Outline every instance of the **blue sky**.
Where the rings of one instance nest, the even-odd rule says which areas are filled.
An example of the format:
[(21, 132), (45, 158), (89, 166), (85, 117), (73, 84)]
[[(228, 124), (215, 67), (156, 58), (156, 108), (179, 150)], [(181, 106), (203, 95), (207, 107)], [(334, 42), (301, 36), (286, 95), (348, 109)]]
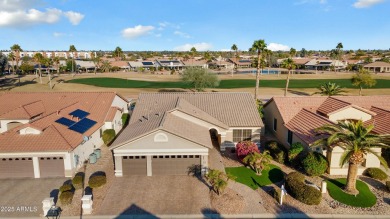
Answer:
[(188, 51), (193, 45), (199, 50), (229, 50), (234, 42), (240, 50), (247, 50), (256, 39), (264, 39), (272, 50), (295, 48), (299, 50), (303, 48), (325, 50), (332, 49), (341, 41), (346, 49), (390, 49), (390, 0), (171, 0), (167, 1), (145, 0), (134, 1), (126, 0), (105, 1), (99, 0), (0, 0), (0, 49), (4, 50), (17, 43), (25, 50), (69, 50), (69, 45), (74, 44), (78, 50), (112, 50), (118, 45), (124, 50), (177, 50)]

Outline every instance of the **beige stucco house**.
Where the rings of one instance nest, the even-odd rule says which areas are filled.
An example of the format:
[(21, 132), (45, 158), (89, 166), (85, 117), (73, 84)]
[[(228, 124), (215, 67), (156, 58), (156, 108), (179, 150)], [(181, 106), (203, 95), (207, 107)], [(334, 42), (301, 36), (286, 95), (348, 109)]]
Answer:
[(363, 68), (371, 72), (380, 73), (389, 73), (390, 71), (390, 63), (383, 62), (379, 61), (371, 63), (363, 66)]
[(110, 148), (113, 152), (115, 159), (115, 176), (142, 175), (186, 175), (190, 167), (200, 167), (204, 173), (213, 161), (209, 157), (211, 150), (224, 150), (230, 147), (235, 147), (236, 143), (243, 140), (251, 140), (259, 143), (261, 133), (263, 133), (263, 124), (258, 112), (255, 102), (251, 94), (247, 93), (189, 93), (144, 93), (140, 94), (129, 124), (117, 138)]
[(128, 112), (128, 101), (119, 95), (113, 92), (40, 92), (20, 93), (13, 92), (0, 94), (0, 178), (15, 178), (28, 177), (33, 178), (56, 177), (71, 177), (89, 156), (96, 149), (103, 145), (102, 136), (103, 131), (107, 129), (113, 129), (118, 133), (122, 128), (121, 115)]
[[(264, 107), (265, 123), (267, 130), (273, 134), (287, 148), (292, 144), (296, 142), (300, 142), (309, 148), (319, 137), (314, 133), (314, 129), (326, 124), (336, 123), (343, 120), (361, 120), (367, 124), (375, 123), (373, 132), (379, 134), (390, 134), (390, 128), (388, 124), (390, 121), (390, 96), (334, 96), (332, 97), (274, 97), (266, 103)], [(338, 175), (347, 173), (347, 166), (341, 167), (339, 166), (341, 154), (343, 153), (343, 148), (337, 147), (332, 150), (330, 165), (330, 174)], [(361, 175), (365, 168), (372, 167), (379, 167), (381, 162), (372, 154), (366, 156), (366, 161), (359, 169), (358, 173)], [(326, 155), (326, 148), (310, 148), (313, 149)], [(374, 150), (380, 155), (381, 149), (379, 148)]]

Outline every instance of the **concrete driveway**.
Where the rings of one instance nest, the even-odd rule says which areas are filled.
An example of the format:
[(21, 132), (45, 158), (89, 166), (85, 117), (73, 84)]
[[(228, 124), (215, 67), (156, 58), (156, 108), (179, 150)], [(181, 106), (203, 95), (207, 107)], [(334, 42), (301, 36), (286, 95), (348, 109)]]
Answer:
[(52, 194), (53, 198), (58, 192), (58, 188), (68, 179), (64, 178), (48, 178), (46, 179), (0, 179), (0, 217), (30, 217), (43, 215), (42, 206), (42, 202), (44, 198), (49, 198)]
[(101, 205), (98, 209), (94, 208), (94, 214), (101, 215), (115, 215), (138, 214), (148, 215), (165, 214), (202, 214), (209, 211), (211, 207), (209, 195), (209, 189), (205, 184), (194, 177), (188, 176), (153, 176), (149, 177), (145, 176), (130, 176), (128, 177), (118, 177), (114, 179)]

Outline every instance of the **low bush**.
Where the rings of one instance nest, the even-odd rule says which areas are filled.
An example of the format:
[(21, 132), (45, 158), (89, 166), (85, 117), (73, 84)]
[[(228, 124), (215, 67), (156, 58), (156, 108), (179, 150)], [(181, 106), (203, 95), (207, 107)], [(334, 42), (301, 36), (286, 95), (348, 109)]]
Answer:
[(297, 172), (292, 172), (286, 176), (286, 185), (285, 187), (289, 195), (290, 195), (296, 199), (308, 205), (317, 205), (321, 202), (322, 196), (321, 192), (317, 189), (313, 187), (306, 184), (305, 181), (305, 177), (304, 175)]
[(255, 152), (260, 153), (260, 152), (257, 145), (253, 142), (249, 141), (244, 141), (237, 143), (236, 148), (236, 153), (239, 159), (242, 161), (248, 154), (253, 153)]
[(72, 180), (72, 183), (75, 189), (79, 189), (83, 188), (84, 177), (84, 173), (80, 172), (79, 173), (78, 172)]
[(389, 191), (390, 191), (390, 181), (386, 181), (386, 186)]
[(72, 203), (72, 198), (73, 200), (74, 193), (70, 191), (64, 191), (66, 192), (62, 192), (59, 197), (60, 202), (62, 203), (60, 204), (67, 205), (68, 205)]
[(271, 194), (274, 199), (279, 203), (280, 201), (281, 193), (281, 189), (278, 187), (274, 187), (274, 188), (271, 192), (273, 193)]
[(281, 145), (274, 141), (273, 141), (266, 143), (266, 148), (270, 153), (274, 160), (278, 162), (279, 163), (284, 164), (286, 155), (284, 146)]
[(378, 180), (386, 180), (388, 177), (388, 175), (382, 170), (378, 168), (367, 168), (364, 173), (364, 175), (365, 175)]
[(288, 160), (291, 165), (295, 166), (299, 165), (303, 156), (304, 152), (304, 146), (299, 142), (293, 144), (292, 145), (288, 151)]
[(124, 113), (124, 115), (123, 113), (121, 117), (122, 121), (122, 125), (123, 127), (127, 125), (129, 120), (129, 116), (130, 117), (128, 113)]
[(106, 176), (104, 175), (97, 175), (95, 176), (91, 176), (88, 183), (89, 187), (93, 189), (94, 188), (98, 188), (106, 184)]
[(328, 162), (325, 156), (317, 152), (311, 152), (307, 154), (307, 155), (302, 161), (302, 165), (304, 169), (305, 172), (310, 176), (319, 176), (325, 173), (328, 168)]
[(108, 129), (104, 131), (102, 137), (103, 141), (105, 145), (109, 145), (113, 139), (114, 139), (116, 134), (114, 129)]
[(73, 188), (72, 184), (64, 184), (66, 185), (62, 185), (59, 189), (60, 194), (61, 193), (69, 191), (72, 191), (73, 189)]

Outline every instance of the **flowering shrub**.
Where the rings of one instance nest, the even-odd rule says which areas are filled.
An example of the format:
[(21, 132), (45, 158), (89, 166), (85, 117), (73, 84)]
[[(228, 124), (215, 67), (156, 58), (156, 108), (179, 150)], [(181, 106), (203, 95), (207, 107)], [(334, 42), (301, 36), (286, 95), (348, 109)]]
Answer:
[(260, 153), (260, 152), (257, 145), (253, 142), (249, 141), (245, 141), (237, 143), (236, 148), (236, 153), (239, 159), (242, 161), (248, 154), (253, 153), (255, 152)]

